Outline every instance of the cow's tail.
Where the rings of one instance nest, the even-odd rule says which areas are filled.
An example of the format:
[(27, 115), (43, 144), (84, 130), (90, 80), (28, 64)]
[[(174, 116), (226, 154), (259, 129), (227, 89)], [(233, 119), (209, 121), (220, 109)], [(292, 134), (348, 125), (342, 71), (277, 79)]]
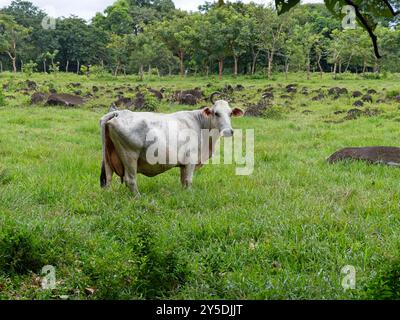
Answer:
[[(101, 119), (100, 123), (102, 138), (103, 158), (102, 163), (100, 180), (100, 184), (102, 188), (106, 188), (108, 185), (108, 181), (111, 181), (113, 172), (116, 172), (121, 178), (123, 175), (123, 167), (119, 157), (115, 149), (114, 145), (109, 136), (108, 122), (118, 116), (118, 112), (113, 112), (108, 114)], [(110, 174), (112, 176), (106, 176)], [(109, 168), (109, 170), (106, 169)]]

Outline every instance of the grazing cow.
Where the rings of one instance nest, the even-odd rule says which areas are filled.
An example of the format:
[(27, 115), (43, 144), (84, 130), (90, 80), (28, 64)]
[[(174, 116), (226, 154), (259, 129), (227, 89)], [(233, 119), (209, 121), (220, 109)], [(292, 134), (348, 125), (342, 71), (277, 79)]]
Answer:
[[(215, 146), (219, 137), (232, 137), (234, 133), (231, 123), (231, 117), (243, 116), (243, 110), (236, 108), (232, 109), (225, 100), (213, 101), (214, 94), (211, 99), (214, 107), (200, 110), (179, 112), (172, 114), (161, 114), (145, 112), (117, 111), (111, 112), (103, 117), (100, 122), (103, 142), (103, 158), (101, 180), (101, 185), (104, 189), (111, 184), (113, 174), (116, 173), (135, 195), (139, 195), (136, 177), (138, 173), (151, 177), (158, 175), (176, 167), (181, 168), (181, 184), (187, 188), (191, 187), (194, 171), (205, 163), (213, 154)], [(149, 155), (160, 156), (165, 151), (165, 162), (155, 161)], [(179, 138), (173, 139), (174, 135), (179, 136), (185, 132), (189, 133), (182, 142)], [(204, 140), (204, 132), (209, 132)], [(193, 135), (195, 132), (195, 136), (192, 140), (189, 135)], [(174, 157), (174, 149), (178, 151)], [(155, 151), (154, 145), (158, 145)]]

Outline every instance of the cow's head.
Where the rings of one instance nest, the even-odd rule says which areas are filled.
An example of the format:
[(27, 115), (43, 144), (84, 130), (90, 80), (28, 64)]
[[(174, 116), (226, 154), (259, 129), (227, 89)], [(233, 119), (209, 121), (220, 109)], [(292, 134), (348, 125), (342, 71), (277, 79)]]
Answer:
[(232, 137), (234, 133), (231, 122), (231, 117), (240, 117), (244, 114), (242, 110), (238, 108), (232, 109), (227, 101), (221, 100), (217, 100), (212, 108), (204, 108), (203, 111), (204, 115), (210, 119), (211, 123), (211, 129), (218, 129), (222, 137)]

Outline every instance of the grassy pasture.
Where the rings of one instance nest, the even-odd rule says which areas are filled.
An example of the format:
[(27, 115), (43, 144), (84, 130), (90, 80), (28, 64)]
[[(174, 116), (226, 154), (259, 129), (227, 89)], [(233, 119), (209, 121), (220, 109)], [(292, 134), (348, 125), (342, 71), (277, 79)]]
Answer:
[[(248, 177), (235, 176), (235, 165), (207, 166), (196, 173), (193, 190), (185, 191), (180, 186), (178, 169), (154, 178), (138, 177), (142, 198), (136, 200), (116, 179), (110, 191), (99, 190), (101, 145), (98, 121), (115, 99), (114, 87), (138, 84), (136, 78), (100, 79), (60, 75), (36, 75), (32, 77), (44, 91), (55, 87), (58, 91), (73, 92), (68, 83), (80, 81), (83, 92), (90, 91), (93, 85), (105, 87), (82, 108), (30, 106), (30, 96), (20, 91), (22, 76), (3, 75), (0, 83), (10, 85), (4, 92), (7, 104), (0, 108), (0, 299), (153, 299), (353, 299), (399, 297), (397, 292), (400, 216), (399, 169), (358, 163), (343, 163), (332, 166), (325, 161), (329, 155), (343, 147), (376, 145), (399, 146), (400, 105), (392, 100), (379, 104), (367, 104), (363, 108), (376, 108), (382, 112), (375, 116), (342, 121), (346, 114), (333, 114), (339, 110), (348, 111), (355, 99), (345, 96), (335, 100), (328, 96), (320, 101), (311, 101), (313, 94), (305, 96), (298, 92), (291, 100), (279, 98), (289, 82), (308, 87), (310, 91), (321, 88), (325, 91), (333, 86), (346, 87), (349, 91), (375, 89), (374, 101), (400, 92), (398, 74), (379, 80), (367, 80), (355, 77), (333, 80), (326, 75), (323, 81), (316, 76), (308, 82), (302, 74), (272, 80), (243, 78), (218, 80), (214, 78), (148, 79), (145, 85), (170, 90), (202, 87), (208, 94), (228, 84), (243, 84), (246, 91), (234, 93), (237, 107), (261, 98), (260, 90), (271, 84), (275, 89), (275, 112), (264, 118), (243, 118), (234, 120), (234, 128), (255, 129), (255, 173)], [(40, 285), (40, 269), (46, 265), (56, 266), (57, 286), (56, 290), (41, 290)], [(355, 266), (357, 273), (357, 289), (344, 291), (341, 270), (346, 265)], [(160, 111), (169, 112), (194, 108), (170, 103), (165, 100), (159, 106)]]

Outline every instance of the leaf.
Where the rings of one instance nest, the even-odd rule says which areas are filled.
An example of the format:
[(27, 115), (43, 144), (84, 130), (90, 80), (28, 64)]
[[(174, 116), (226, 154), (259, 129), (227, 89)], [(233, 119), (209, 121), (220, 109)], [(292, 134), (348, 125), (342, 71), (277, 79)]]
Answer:
[(276, 7), (278, 12), (278, 15), (280, 15), (288, 11), (295, 6), (300, 3), (300, 0), (275, 0)]

